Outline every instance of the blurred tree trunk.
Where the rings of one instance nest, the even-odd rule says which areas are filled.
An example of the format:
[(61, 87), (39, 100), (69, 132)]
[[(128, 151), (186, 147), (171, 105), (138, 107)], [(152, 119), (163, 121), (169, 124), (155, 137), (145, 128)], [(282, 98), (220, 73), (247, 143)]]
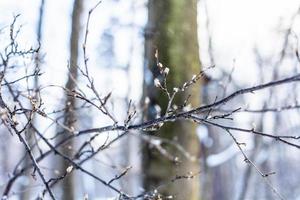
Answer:
[[(69, 91), (75, 90), (78, 74), (77, 63), (78, 59), (79, 45), (79, 41), (81, 29), (80, 18), (81, 20), (81, 15), (83, 11), (83, 0), (75, 0), (73, 5), (72, 22), (70, 44), (70, 69), (67, 82), (65, 88)], [(76, 102), (74, 96), (70, 95), (67, 95), (65, 104), (64, 125), (68, 127), (71, 131), (75, 129), (76, 121), (76, 114), (74, 110)], [(64, 178), (62, 188), (63, 192), (62, 199), (71, 200), (75, 199), (75, 177), (72, 172)], [(63, 154), (71, 158), (73, 157), (74, 147), (74, 141), (70, 140), (61, 150)], [(62, 174), (66, 172), (66, 170), (70, 165), (69, 161), (63, 160), (61, 162), (61, 170), (60, 170)], [(67, 137), (69, 134), (74, 134), (65, 130), (62, 137)]]
[[(213, 155), (217, 155), (221, 152), (228, 148), (231, 143), (226, 136), (219, 133), (223, 132), (217, 127), (202, 125), (203, 129), (207, 128), (207, 133), (206, 138), (202, 138), (201, 153), (201, 192), (202, 198), (206, 200), (233, 199), (232, 191), (234, 191), (235, 184), (228, 184), (236, 174), (234, 171), (236, 171), (234, 167), (234, 161), (229, 161), (213, 166), (209, 166), (209, 157)], [(208, 78), (205, 84), (202, 84), (202, 100), (203, 104), (208, 104), (215, 101), (216, 95), (224, 93), (223, 89), (219, 87), (218, 83)], [(214, 63), (214, 58), (210, 55), (211, 63)], [(209, 51), (212, 52), (212, 50)]]
[[(171, 92), (173, 87), (181, 86), (185, 81), (191, 80), (192, 76), (200, 72), (199, 50), (197, 32), (197, 0), (150, 0), (148, 6), (149, 11), (148, 18), (148, 23), (145, 35), (145, 79), (144, 96), (150, 98), (150, 102), (147, 117), (152, 118), (150, 113), (152, 108), (156, 104), (160, 104), (163, 114), (167, 106), (167, 97), (153, 85), (153, 78), (160, 76), (156, 65), (155, 52), (158, 49), (160, 62), (165, 66), (170, 68), (170, 72), (168, 76), (168, 85)], [(190, 160), (184, 157), (170, 146), (162, 146), (170, 153), (174, 156), (178, 156), (180, 162), (176, 163), (169, 160), (154, 149), (151, 149), (151, 145), (146, 145), (143, 161), (144, 179), (144, 187), (148, 191), (153, 189), (161, 184), (168, 183), (159, 190), (163, 195), (171, 195), (178, 199), (187, 199), (192, 200), (200, 198), (200, 192), (199, 176), (196, 175), (192, 180), (179, 180), (172, 182), (170, 181), (178, 175), (187, 175), (189, 172), (196, 173), (200, 171), (199, 162)], [(166, 139), (175, 140), (187, 150), (192, 155), (198, 158), (199, 154), (199, 141), (196, 132), (196, 125), (190, 122), (177, 121), (179, 122), (165, 124), (155, 135)], [(194, 107), (200, 105), (200, 84), (198, 83), (184, 93), (180, 93), (175, 100), (176, 105), (182, 105), (189, 93), (192, 95), (189, 101)], [(148, 66), (154, 76), (150, 82), (149, 79)]]
[[(38, 20), (37, 29), (37, 40), (40, 44), (41, 45), (42, 38), (42, 34), (43, 20), (45, 4), (45, 0), (41, 0), (40, 4)], [(30, 194), (31, 194), (30, 190), (26, 190), (27, 187), (32, 184), (33, 180), (33, 179), (30, 174), (29, 170), (26, 174), (28, 177), (28, 185), (22, 185), (22, 189), (21, 190), (25, 192), (21, 193), (21, 198), (22, 200), (26, 200), (30, 199)], [(35, 136), (36, 138), (35, 132), (33, 128), (29, 128), (25, 133), (25, 136), (27, 141), (30, 146), (33, 146), (37, 140), (36, 140)], [(38, 75), (35, 75), (34, 80), (34, 93), (30, 95), (38, 102), (40, 101), (38, 93), (39, 93), (39, 79)], [(40, 70), (41, 58), (40, 52), (37, 52), (34, 59), (35, 61), (35, 71), (37, 72)], [(26, 156), (24, 166), (28, 166), (32, 162), (29, 156), (27, 155)], [(33, 114), (31, 123), (33, 126), (35, 125), (37, 120), (35, 114)], [(31, 149), (34, 151), (37, 149)], [(26, 152), (25, 150), (25, 154), (28, 154)]]

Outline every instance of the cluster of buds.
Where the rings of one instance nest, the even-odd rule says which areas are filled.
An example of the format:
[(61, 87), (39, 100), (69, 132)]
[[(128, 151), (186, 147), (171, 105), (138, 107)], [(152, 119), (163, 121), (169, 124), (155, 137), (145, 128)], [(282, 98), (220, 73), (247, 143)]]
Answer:
[(161, 74), (165, 77), (167, 76), (170, 70), (168, 67), (164, 67), (162, 63), (160, 62), (159, 61), (158, 54), (158, 50), (156, 50), (155, 55), (157, 66), (160, 72), (160, 74)]
[(169, 73), (170, 69), (168, 67), (164, 67), (162, 63), (160, 62), (159, 61), (158, 55), (158, 51), (157, 49), (155, 53), (156, 63), (158, 68), (161, 75), (163, 76), (163, 80), (160, 80), (157, 78), (154, 79), (154, 86), (161, 89), (165, 91), (167, 91), (166, 84), (166, 80), (167, 76)]
[(183, 91), (193, 84), (194, 84), (201, 78), (202, 74), (201, 71), (200, 73), (196, 75), (197, 74), (193, 74), (192, 77), (192, 79), (191, 80), (184, 83), (180, 89), (182, 90), (180, 91)]
[(158, 62), (157, 65), (159, 69), (160, 73), (161, 74), (165, 77), (167, 77), (168, 74), (170, 70), (168, 67), (164, 67), (162, 63)]

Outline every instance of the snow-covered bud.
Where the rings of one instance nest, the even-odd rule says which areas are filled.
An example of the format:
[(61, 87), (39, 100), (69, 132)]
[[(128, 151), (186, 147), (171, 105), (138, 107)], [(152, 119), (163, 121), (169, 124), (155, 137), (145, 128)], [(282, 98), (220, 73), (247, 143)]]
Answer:
[(167, 75), (168, 75), (169, 71), (170, 71), (169, 68), (166, 67), (164, 70), (164, 74)]
[(73, 169), (73, 165), (69, 165), (71, 166), (67, 167), (66, 171), (67, 173), (71, 173)]
[(194, 80), (198, 77), (194, 74), (193, 73), (192, 80), (192, 81), (196, 81)]
[(257, 129), (256, 128), (256, 123), (254, 122), (253, 121), (251, 125), (253, 130)]
[(158, 56), (158, 50), (156, 50), (155, 53), (155, 55), (154, 55), (157, 60)]
[(192, 108), (191, 104), (189, 104), (183, 108), (183, 111), (186, 112), (191, 110)]
[(178, 92), (179, 90), (179, 88), (175, 87), (173, 89), (174, 92)]
[(150, 98), (147, 96), (145, 99), (145, 102), (143, 103), (148, 104), (150, 103)]
[(163, 64), (159, 62), (158, 64), (157, 64), (160, 69), (164, 68), (163, 67)]
[(155, 78), (154, 81), (154, 83), (155, 87), (159, 87), (158, 88), (162, 87), (160, 83), (159, 79)]

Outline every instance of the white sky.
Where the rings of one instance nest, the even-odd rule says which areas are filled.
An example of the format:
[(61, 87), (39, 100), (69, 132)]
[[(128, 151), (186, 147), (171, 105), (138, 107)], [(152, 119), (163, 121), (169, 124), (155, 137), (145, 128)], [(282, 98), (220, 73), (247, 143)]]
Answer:
[[(235, 68), (236, 72), (234, 76), (239, 82), (249, 83), (249, 81), (256, 82), (257, 71), (253, 50), (255, 46), (259, 47), (259, 51), (263, 56), (268, 57), (276, 55), (281, 50), (282, 44), (282, 36), (277, 33), (282, 31), (290, 25), (291, 20), (291, 16), (295, 14), (300, 4), (300, 0), (214, 0), (206, 0), (207, 8), (211, 23), (210, 27), (212, 34), (215, 53), (218, 57), (216, 64), (226, 68), (229, 73), (235, 60)], [(203, 62), (209, 64), (205, 57), (207, 48), (201, 50)], [(199, 32), (201, 35), (201, 26)], [(202, 40), (206, 39), (204, 36)]]

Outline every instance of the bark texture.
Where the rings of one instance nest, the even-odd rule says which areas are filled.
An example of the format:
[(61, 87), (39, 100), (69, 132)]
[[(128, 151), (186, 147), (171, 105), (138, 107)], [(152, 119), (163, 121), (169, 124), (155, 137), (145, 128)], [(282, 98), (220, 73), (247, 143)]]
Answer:
[[(168, 85), (171, 92), (174, 86), (180, 86), (186, 81), (191, 79), (193, 75), (199, 73), (200, 69), (199, 52), (197, 32), (197, 0), (149, 0), (149, 10), (148, 23), (145, 35), (145, 66), (151, 70), (154, 77), (159, 76), (156, 64), (155, 54), (155, 50), (158, 49), (160, 62), (165, 66), (170, 68), (170, 72), (168, 76)], [(167, 159), (154, 149), (146, 145), (143, 163), (144, 175), (144, 186), (146, 190), (150, 190), (161, 184), (168, 183), (159, 190), (164, 195), (171, 195), (178, 199), (198, 200), (200, 197), (199, 175), (189, 180), (184, 179), (171, 182), (170, 180), (179, 175), (187, 175), (189, 172), (196, 173), (200, 171), (199, 164), (197, 161), (191, 161), (183, 156), (171, 146), (164, 145), (163, 147), (174, 156), (180, 157), (178, 164)], [(175, 141), (182, 145), (191, 155), (199, 157), (199, 142), (196, 133), (196, 125), (189, 122), (184, 122), (179, 122), (166, 124), (158, 131), (157, 136)], [(146, 82), (149, 78), (145, 77), (145, 96), (150, 97), (150, 104), (149, 111), (156, 104), (160, 105), (164, 114), (168, 102), (166, 95), (154, 88), (153, 81)], [(182, 105), (189, 93), (191, 94), (190, 103), (194, 106), (200, 105), (200, 84), (198, 83), (183, 94), (182, 92), (175, 100), (176, 105)], [(147, 68), (144, 75), (148, 76)], [(148, 112), (148, 119), (152, 115)]]

